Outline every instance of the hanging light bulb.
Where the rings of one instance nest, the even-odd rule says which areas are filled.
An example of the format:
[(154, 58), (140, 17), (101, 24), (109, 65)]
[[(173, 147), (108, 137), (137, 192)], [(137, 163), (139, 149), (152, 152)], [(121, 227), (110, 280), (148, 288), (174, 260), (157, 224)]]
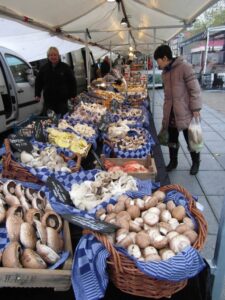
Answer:
[(126, 18), (122, 18), (120, 25), (124, 27), (125, 27), (129, 24), (128, 23)]
[(131, 45), (129, 48), (130, 53), (131, 52), (133, 51), (133, 47)]

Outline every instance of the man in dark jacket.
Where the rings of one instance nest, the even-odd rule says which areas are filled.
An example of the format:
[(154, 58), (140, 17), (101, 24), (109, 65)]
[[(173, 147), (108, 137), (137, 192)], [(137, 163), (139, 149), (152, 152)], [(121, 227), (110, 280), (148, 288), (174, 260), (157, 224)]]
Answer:
[(101, 64), (100, 68), (101, 72), (101, 76), (103, 77), (110, 72), (110, 63), (108, 55), (107, 57), (106, 55), (102, 63)]
[(35, 95), (36, 99), (40, 100), (42, 90), (43, 91), (44, 103), (44, 107), (43, 114), (47, 115), (46, 114), (48, 109), (54, 110), (56, 114), (64, 115), (68, 111), (67, 106), (67, 102), (69, 99), (74, 100), (76, 93), (76, 81), (73, 72), (67, 64), (60, 61), (60, 57), (58, 49), (54, 47), (50, 47), (47, 53), (48, 61), (44, 66), (42, 66), (37, 76), (35, 83)]

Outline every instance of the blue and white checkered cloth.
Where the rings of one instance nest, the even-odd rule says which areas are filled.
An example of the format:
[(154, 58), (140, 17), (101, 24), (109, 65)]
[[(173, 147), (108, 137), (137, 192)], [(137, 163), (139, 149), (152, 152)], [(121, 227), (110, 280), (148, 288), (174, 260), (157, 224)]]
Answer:
[[(17, 162), (20, 164), (25, 168), (32, 174), (38, 178), (40, 180), (44, 182), (46, 181), (48, 177), (53, 175), (56, 174), (59, 176), (61, 175), (68, 174), (68, 172), (57, 171), (57, 172), (50, 170), (47, 168), (37, 168), (31, 167), (27, 165), (20, 162)], [(34, 140), (32, 141), (32, 145), (37, 147), (40, 149), (38, 150), (43, 150), (48, 147), (49, 147), (53, 146), (51, 144), (38, 142)], [(72, 157), (74, 154), (74, 153), (64, 148), (56, 147), (57, 153), (59, 154), (61, 153), (68, 157)], [(75, 166), (76, 165), (75, 161), (71, 159), (67, 163), (67, 167), (70, 168)], [(14, 156), (12, 153), (13, 159), (15, 159), (16, 160)]]
[[(104, 297), (108, 282), (108, 275), (106, 271), (106, 261), (110, 254), (103, 244), (98, 241), (93, 235), (89, 234), (83, 236), (80, 240), (75, 252), (72, 270), (72, 283), (76, 299), (77, 300), (97, 300)], [(191, 247), (188, 247), (175, 256), (165, 261), (155, 262), (144, 262), (136, 260), (134, 257), (129, 256), (125, 249), (117, 246), (117, 250), (121, 252), (132, 260), (133, 260), (138, 269), (139, 269), (148, 276), (160, 280), (175, 281), (180, 281), (191, 278), (198, 274), (205, 266), (204, 260), (200, 255), (197, 250)]]
[[(104, 207), (109, 203), (116, 203), (116, 197), (109, 199), (103, 203), (102, 203), (94, 209), (90, 211), (83, 211), (78, 209), (73, 206), (65, 204), (56, 199), (53, 192), (46, 186), (43, 186), (42, 189), (54, 210), (60, 214), (71, 214), (78, 215), (89, 218), (93, 218), (95, 216), (95, 212), (96, 208)], [(94, 181), (96, 174), (102, 171), (95, 169), (87, 171), (81, 171), (76, 173), (68, 174), (64, 174), (59, 176), (55, 175), (55, 177), (63, 186), (67, 191), (71, 191), (73, 183), (81, 183), (84, 181)], [(141, 197), (145, 195), (151, 195), (153, 190), (159, 187), (159, 183), (155, 183), (150, 180), (142, 180), (135, 178), (138, 190), (136, 191), (128, 191), (125, 193), (134, 198)]]

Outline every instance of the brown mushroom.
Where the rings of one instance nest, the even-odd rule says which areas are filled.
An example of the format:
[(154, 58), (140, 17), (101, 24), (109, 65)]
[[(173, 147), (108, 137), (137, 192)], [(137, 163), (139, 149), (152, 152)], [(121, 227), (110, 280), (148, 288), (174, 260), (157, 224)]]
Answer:
[(26, 248), (35, 249), (37, 239), (36, 234), (34, 227), (30, 223), (24, 222), (23, 222), (20, 227), (20, 241), (22, 245)]
[(2, 254), (2, 263), (3, 267), (14, 268), (22, 268), (22, 266), (20, 262), (21, 248), (20, 244), (16, 241), (12, 242), (10, 242), (5, 248)]
[(24, 268), (39, 269), (46, 269), (47, 267), (46, 263), (45, 262), (34, 250), (30, 249), (25, 249), (22, 254), (21, 257), (21, 261)]
[(182, 205), (178, 205), (180, 206), (175, 207), (172, 211), (171, 213), (173, 218), (175, 218), (179, 221), (182, 221), (183, 219), (186, 215), (185, 209)]
[(150, 245), (150, 238), (148, 234), (146, 232), (142, 231), (140, 232), (138, 232), (136, 236), (136, 244), (141, 248), (145, 248)]
[(47, 210), (43, 216), (42, 216), (41, 220), (42, 224), (46, 226), (47, 227), (51, 227), (57, 231), (58, 233), (62, 228), (62, 220), (61, 218), (55, 211), (51, 210)]

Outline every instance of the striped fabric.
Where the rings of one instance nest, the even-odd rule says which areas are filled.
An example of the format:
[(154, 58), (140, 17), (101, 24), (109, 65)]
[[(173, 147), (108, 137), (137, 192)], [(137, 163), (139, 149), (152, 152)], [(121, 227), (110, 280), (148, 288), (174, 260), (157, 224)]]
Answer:
[[(93, 236), (89, 234), (81, 238), (76, 250), (73, 263), (72, 274), (72, 283), (76, 299), (77, 300), (96, 300), (104, 297), (108, 282), (108, 276), (106, 270), (106, 260), (109, 254), (105, 247)], [(140, 270), (148, 276), (160, 280), (164, 280), (178, 282), (193, 277), (199, 273), (205, 266), (204, 261), (196, 249), (190, 247), (185, 248), (182, 252), (166, 261), (154, 262), (142, 262), (135, 259), (135, 258), (128, 255), (126, 250), (118, 247), (117, 250), (121, 252), (132, 260)]]
[(108, 284), (108, 275), (106, 271), (106, 260), (109, 255), (108, 251), (104, 247), (95, 237), (89, 234), (82, 237), (80, 240), (75, 253), (72, 270), (72, 283), (75, 295), (76, 300), (97, 300), (103, 298)]

